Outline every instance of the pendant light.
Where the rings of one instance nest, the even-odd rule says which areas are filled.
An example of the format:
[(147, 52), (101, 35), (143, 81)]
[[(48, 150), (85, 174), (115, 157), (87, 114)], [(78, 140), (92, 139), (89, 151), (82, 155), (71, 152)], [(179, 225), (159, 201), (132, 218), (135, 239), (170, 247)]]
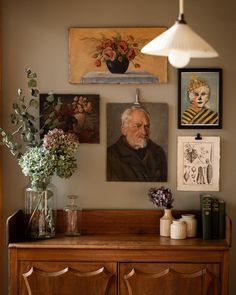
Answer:
[(201, 37), (196, 33), (189, 27), (184, 19), (184, 0), (179, 0), (179, 15), (177, 20), (173, 26), (163, 33), (151, 41), (142, 48), (141, 52), (145, 54), (163, 56), (168, 56), (169, 63), (177, 68), (181, 68), (186, 66), (189, 62), (191, 58), (208, 58), (217, 57), (218, 53)]

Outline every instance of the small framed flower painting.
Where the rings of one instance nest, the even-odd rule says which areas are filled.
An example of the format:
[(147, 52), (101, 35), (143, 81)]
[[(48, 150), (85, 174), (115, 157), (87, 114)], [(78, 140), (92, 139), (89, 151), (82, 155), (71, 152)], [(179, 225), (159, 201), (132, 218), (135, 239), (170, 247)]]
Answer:
[(186, 191), (219, 191), (220, 162), (220, 137), (216, 136), (206, 137), (202, 137), (198, 135), (197, 137), (191, 136), (178, 136), (177, 177), (177, 190)]
[(222, 128), (222, 69), (212, 68), (203, 68), (193, 69), (195, 68), (178, 69), (178, 128), (183, 129), (218, 129)]
[(69, 28), (69, 82), (73, 83), (92, 84), (105, 84), (109, 83), (114, 84), (128, 84), (167, 83), (167, 58), (165, 57), (146, 55), (141, 53), (141, 48), (146, 44), (166, 30), (166, 28)]
[(49, 129), (59, 128), (67, 132), (75, 133), (78, 137), (80, 143), (100, 143), (99, 118), (99, 95), (93, 94), (40, 94), (40, 127), (45, 126), (44, 129), (46, 133)]

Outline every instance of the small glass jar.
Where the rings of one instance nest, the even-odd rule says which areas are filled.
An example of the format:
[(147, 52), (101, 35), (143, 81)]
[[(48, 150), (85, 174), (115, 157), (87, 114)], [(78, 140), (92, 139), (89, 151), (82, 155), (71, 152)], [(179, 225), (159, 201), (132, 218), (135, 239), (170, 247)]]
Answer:
[(79, 197), (76, 195), (69, 195), (67, 196), (68, 200), (68, 203), (66, 207), (64, 209), (64, 215), (65, 235), (68, 236), (77, 236), (81, 234), (81, 224), (82, 214), (82, 210), (78, 203), (79, 203)]
[(196, 237), (197, 233), (197, 221), (194, 214), (184, 214), (180, 215), (182, 216), (181, 220), (185, 221), (187, 225), (187, 237)]
[(178, 219), (180, 220), (173, 220), (173, 221), (170, 228), (170, 237), (173, 239), (186, 239), (187, 233), (187, 227), (186, 222), (183, 222), (185, 221)]

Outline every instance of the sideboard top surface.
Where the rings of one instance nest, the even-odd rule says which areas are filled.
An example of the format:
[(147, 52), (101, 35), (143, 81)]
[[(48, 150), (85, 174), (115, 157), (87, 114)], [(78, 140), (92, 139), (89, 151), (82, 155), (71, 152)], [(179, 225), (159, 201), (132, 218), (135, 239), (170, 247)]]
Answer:
[(56, 237), (50, 239), (40, 240), (28, 240), (24, 237), (25, 225), (25, 216), (21, 209), (8, 218), (7, 224), (8, 242), (9, 248), (39, 248), (64, 249), (68, 248), (73, 249), (128, 249), (136, 250), (149, 249), (163, 249), (168, 250), (180, 249), (217, 250), (225, 250), (231, 246), (231, 220), (227, 215), (226, 220), (226, 238), (221, 240), (203, 240), (201, 237), (201, 218), (200, 211), (195, 211), (191, 210), (185, 211), (173, 211), (174, 218), (179, 218), (184, 213), (194, 213), (198, 221), (198, 233), (197, 238), (190, 238), (182, 240), (175, 240), (168, 237), (163, 237), (159, 235), (159, 222), (160, 218), (163, 214), (163, 210), (84, 210), (82, 218), (82, 235), (77, 237), (66, 237), (63, 233), (63, 220), (62, 211), (58, 209), (56, 218), (57, 233)]
[(190, 238), (182, 240), (177, 240), (167, 237), (163, 237), (158, 234), (109, 234), (87, 235), (83, 235), (76, 237), (67, 237), (61, 234), (51, 239), (27, 241), (8, 244), (10, 248), (40, 248), (63, 249), (67, 248), (74, 249), (128, 249), (136, 250), (153, 249), (162, 250), (187, 249), (212, 250), (216, 249), (218, 250), (222, 249), (223, 250), (229, 247), (228, 243), (224, 240), (204, 240), (200, 238)]

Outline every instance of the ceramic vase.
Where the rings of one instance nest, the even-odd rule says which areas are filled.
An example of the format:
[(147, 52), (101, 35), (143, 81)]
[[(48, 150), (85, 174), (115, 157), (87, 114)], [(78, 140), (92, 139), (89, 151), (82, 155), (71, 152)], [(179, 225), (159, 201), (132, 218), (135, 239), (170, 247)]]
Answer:
[(108, 70), (112, 73), (122, 74), (126, 72), (129, 66), (129, 60), (125, 57), (124, 56), (120, 62), (118, 59), (113, 60), (115, 61), (109, 60), (107, 60), (106, 63)]
[(185, 221), (187, 226), (187, 237), (196, 237), (197, 233), (197, 221), (195, 217), (195, 215), (191, 214), (184, 214), (180, 215), (182, 216), (181, 220)]
[(169, 237), (170, 235), (170, 227), (173, 220), (174, 219), (172, 215), (172, 210), (170, 209), (164, 209), (164, 214), (160, 219), (160, 236), (162, 236)]
[(172, 239), (186, 239), (187, 233), (187, 227), (186, 222), (181, 219), (177, 220), (173, 220), (173, 223), (171, 224), (170, 235)]

